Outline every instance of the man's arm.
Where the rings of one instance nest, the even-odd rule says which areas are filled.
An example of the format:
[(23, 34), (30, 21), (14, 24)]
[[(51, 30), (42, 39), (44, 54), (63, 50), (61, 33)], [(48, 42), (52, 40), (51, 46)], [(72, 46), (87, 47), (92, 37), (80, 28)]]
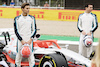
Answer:
[(93, 27), (91, 31), (92, 32), (93, 32), (98, 28), (98, 24), (96, 15), (94, 13), (94, 16)]
[(36, 36), (37, 29), (36, 24), (35, 17), (33, 17), (32, 29), (32, 33), (31, 38), (34, 38), (35, 34)]
[(82, 26), (82, 22), (80, 16), (79, 16), (77, 24), (77, 27), (80, 32), (84, 31), (83, 30), (81, 24)]
[(23, 40), (18, 31), (18, 26), (17, 21), (17, 17), (15, 17), (14, 20), (14, 30), (17, 37), (21, 42)]
[(36, 29), (37, 31), (36, 27), (36, 23), (35, 18), (36, 17), (30, 16), (33, 20), (32, 27), (31, 26), (32, 30), (31, 28), (32, 32), (30, 39), (30, 40), (26, 43), (30, 45), (32, 41), (32, 40), (36, 34)]

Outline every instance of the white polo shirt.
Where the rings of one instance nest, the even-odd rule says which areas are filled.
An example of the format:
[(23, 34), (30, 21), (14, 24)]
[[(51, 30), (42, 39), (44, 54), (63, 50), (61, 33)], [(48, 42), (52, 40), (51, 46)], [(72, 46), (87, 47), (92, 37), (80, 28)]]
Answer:
[(83, 30), (87, 33), (91, 31), (92, 32), (94, 32), (97, 28), (98, 27), (97, 18), (95, 14), (91, 13), (85, 13), (87, 12), (84, 13), (79, 15), (78, 23), (77, 26), (80, 32), (84, 31)]
[(27, 41), (31, 38), (35, 38), (34, 37), (36, 33), (36, 26), (35, 17), (30, 15), (24, 16), (22, 14), (19, 16), (15, 17), (14, 27), (15, 31), (15, 33), (17, 37), (20, 41), (22, 40)]

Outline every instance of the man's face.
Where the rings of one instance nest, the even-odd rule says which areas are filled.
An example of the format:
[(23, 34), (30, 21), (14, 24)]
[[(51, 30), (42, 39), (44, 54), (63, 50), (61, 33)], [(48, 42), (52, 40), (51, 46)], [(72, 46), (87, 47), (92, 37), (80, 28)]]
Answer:
[(22, 8), (23, 13), (28, 14), (30, 9), (30, 6), (24, 6), (26, 7)]
[(91, 12), (93, 9), (93, 5), (88, 5), (88, 7), (86, 7), (86, 10), (87, 12)]

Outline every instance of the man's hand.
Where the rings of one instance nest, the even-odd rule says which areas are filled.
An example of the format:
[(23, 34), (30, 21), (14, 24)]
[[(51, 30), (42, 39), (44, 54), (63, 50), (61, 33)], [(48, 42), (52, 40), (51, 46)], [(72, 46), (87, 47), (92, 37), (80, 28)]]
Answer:
[(86, 34), (91, 36), (91, 32), (88, 33)]
[(83, 29), (82, 34), (85, 35), (86, 35), (86, 33)]
[(26, 44), (27, 43), (23, 40), (21, 41), (22, 45)]
[(30, 45), (32, 41), (32, 39), (31, 39), (26, 43)]

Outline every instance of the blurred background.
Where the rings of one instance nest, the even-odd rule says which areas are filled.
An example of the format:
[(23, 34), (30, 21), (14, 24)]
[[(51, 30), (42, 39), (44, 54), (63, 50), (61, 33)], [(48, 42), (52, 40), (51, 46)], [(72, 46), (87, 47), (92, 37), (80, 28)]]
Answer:
[[(27, 2), (31, 4), (31, 6), (36, 7), (43, 7), (46, 2), (48, 3), (50, 7), (58, 7), (58, 6), (61, 7), (65, 7), (62, 9), (84, 9), (84, 7), (83, 6), (87, 3), (91, 3), (95, 5), (95, 8), (93, 9), (99, 10), (100, 8), (99, 3), (100, 1), (98, 0), (12, 0), (15, 2), (15, 6), (20, 6), (22, 3)], [(4, 1), (5, 3), (6, 1), (7, 6), (11, 5), (10, 4), (11, 0), (0, 0), (0, 5), (2, 5)], [(59, 5), (60, 3), (60, 6)]]

